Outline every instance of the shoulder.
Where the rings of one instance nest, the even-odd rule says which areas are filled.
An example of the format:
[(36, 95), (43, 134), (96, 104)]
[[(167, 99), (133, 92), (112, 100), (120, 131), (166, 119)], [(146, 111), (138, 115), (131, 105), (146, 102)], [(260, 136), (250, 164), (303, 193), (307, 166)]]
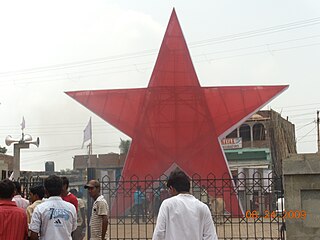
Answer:
[(36, 205), (33, 204), (29, 205), (26, 209), (28, 213), (29, 210), (29, 212), (34, 210), (35, 206)]
[(19, 216), (23, 218), (26, 218), (27, 217), (26, 212), (26, 210), (19, 207), (13, 206), (12, 207), (10, 210), (11, 212), (10, 214), (17, 216)]
[(78, 201), (76, 196), (71, 193), (70, 194), (70, 198), (74, 199), (72, 200), (77, 200)]
[(98, 200), (100, 201), (96, 201), (96, 205), (101, 206), (107, 206), (108, 205), (106, 201), (104, 200)]
[(103, 195), (101, 195), (96, 199), (97, 200), (93, 203), (99, 206), (104, 206), (108, 207), (108, 204), (106, 200)]
[(70, 209), (75, 210), (75, 207), (72, 203), (65, 201), (62, 200), (61, 203), (62, 204), (67, 208)]
[(78, 198), (78, 200), (77, 198), (78, 202), (79, 208), (85, 208), (85, 203), (83, 199)]
[(161, 205), (168, 206), (173, 204), (179, 201), (179, 199), (178, 194), (177, 196), (173, 196), (164, 200), (163, 201)]
[(101, 195), (94, 201), (98, 203), (99, 202), (103, 202), (107, 203), (106, 200), (103, 195)]

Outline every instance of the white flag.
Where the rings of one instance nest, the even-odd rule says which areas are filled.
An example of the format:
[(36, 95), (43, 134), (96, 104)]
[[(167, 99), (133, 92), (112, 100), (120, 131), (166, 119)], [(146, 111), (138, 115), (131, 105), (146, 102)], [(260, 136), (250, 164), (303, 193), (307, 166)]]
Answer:
[(23, 116), (22, 121), (21, 125), (20, 123), (21, 127), (21, 130), (24, 130), (25, 128), (25, 120)]
[(9, 180), (13, 181), (11, 180), (13, 180), (14, 172), (12, 172), (9, 178)]
[(89, 140), (91, 140), (92, 131), (91, 120), (91, 116), (90, 119), (85, 129), (84, 130), (84, 135), (83, 139), (82, 148), (83, 148), (85, 142)]

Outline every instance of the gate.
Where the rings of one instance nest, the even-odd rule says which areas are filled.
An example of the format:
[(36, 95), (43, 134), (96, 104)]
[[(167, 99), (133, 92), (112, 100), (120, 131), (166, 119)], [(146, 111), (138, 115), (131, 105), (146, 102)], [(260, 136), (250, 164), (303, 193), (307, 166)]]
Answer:
[[(247, 177), (242, 172), (232, 179), (228, 177), (220, 179), (215, 178), (214, 174), (209, 174), (205, 179), (196, 174), (191, 177), (191, 193), (201, 201), (209, 206), (219, 239), (229, 240), (252, 239), (266, 240), (281, 239), (285, 239), (285, 218), (283, 202), (278, 200), (283, 199), (282, 178), (271, 173), (266, 177), (261, 176), (259, 172), (255, 172), (251, 177)], [(150, 175), (143, 179), (139, 179), (134, 175), (128, 182), (121, 179), (116, 181), (110, 180), (108, 176), (104, 176), (101, 181), (102, 187), (102, 193), (107, 200), (111, 211), (108, 229), (110, 240), (124, 240), (128, 239), (133, 240), (151, 240), (156, 223), (158, 211), (163, 200), (170, 196), (166, 187), (167, 176), (163, 175), (160, 179), (153, 179)], [(238, 198), (243, 210), (243, 215), (239, 216), (233, 216), (225, 209), (228, 204), (223, 200), (226, 195), (236, 195)], [(135, 199), (135, 193), (139, 187), (140, 191), (140, 200)], [(119, 195), (120, 191), (123, 205), (115, 201)], [(128, 208), (125, 202), (130, 203)], [(280, 201), (281, 205), (277, 205)]]

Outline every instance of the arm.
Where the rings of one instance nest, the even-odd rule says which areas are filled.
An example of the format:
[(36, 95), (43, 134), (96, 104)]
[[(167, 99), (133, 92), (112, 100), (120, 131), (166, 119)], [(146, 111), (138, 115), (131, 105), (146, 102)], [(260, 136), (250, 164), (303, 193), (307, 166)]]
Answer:
[(165, 239), (166, 231), (166, 201), (164, 201), (161, 205), (159, 211), (157, 220), (155, 229), (153, 235), (152, 240), (163, 240)]
[(80, 213), (82, 218), (82, 222), (81, 227), (85, 227), (86, 226), (85, 217), (85, 208), (83, 207), (84, 208), (80, 208)]
[(32, 240), (38, 240), (38, 233), (40, 232), (41, 224), (41, 216), (40, 212), (39, 212), (37, 207), (36, 207), (33, 213), (31, 218), (31, 222), (29, 226), (29, 229), (31, 233), (30, 238)]
[(72, 199), (71, 197), (70, 201), (75, 207), (77, 213), (78, 209), (79, 211), (78, 206), (78, 200), (72, 193)]
[(104, 240), (105, 239), (106, 231), (107, 233), (108, 223), (108, 217), (107, 215), (103, 215), (102, 218), (102, 230), (101, 234), (102, 238), (100, 239)]
[(71, 205), (72, 207), (72, 234), (73, 236), (73, 232), (76, 230), (77, 226), (77, 212), (75, 207), (73, 206), (75, 205)]
[(98, 201), (97, 204), (97, 213), (100, 218), (101, 216), (102, 224), (102, 229), (101, 234), (102, 238), (100, 239), (104, 240), (107, 231), (108, 225), (108, 206), (107, 202), (103, 201)]
[(203, 210), (204, 212), (204, 221), (203, 235), (202, 239), (205, 240), (218, 240), (214, 223), (212, 219), (211, 213), (207, 205), (205, 205)]
[(27, 223), (30, 224), (31, 220), (32, 210), (30, 206), (28, 206), (26, 210), (27, 218)]

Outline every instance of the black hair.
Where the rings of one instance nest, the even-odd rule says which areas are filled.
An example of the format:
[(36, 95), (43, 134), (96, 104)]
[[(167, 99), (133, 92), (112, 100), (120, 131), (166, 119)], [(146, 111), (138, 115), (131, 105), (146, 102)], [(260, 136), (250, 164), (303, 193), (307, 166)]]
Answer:
[(189, 192), (190, 190), (190, 180), (189, 178), (183, 171), (179, 170), (175, 170), (171, 172), (167, 182), (167, 187), (173, 187), (178, 193), (183, 192)]
[(15, 187), (14, 183), (8, 179), (5, 179), (0, 182), (0, 198), (3, 199), (10, 199), (12, 198), (14, 193)]
[(77, 196), (78, 191), (76, 190), (78, 189), (72, 188), (74, 189), (70, 189), (69, 192), (74, 195)]
[(58, 176), (54, 175), (50, 175), (44, 182), (44, 186), (47, 191), (50, 197), (51, 196), (60, 196), (60, 195), (62, 191), (63, 182), (62, 179)]
[(15, 187), (15, 189), (20, 196), (21, 194), (21, 184), (19, 182), (15, 181), (13, 183)]
[(62, 177), (61, 178), (63, 182), (63, 185), (67, 185), (67, 190), (69, 186), (69, 181), (67, 177), (64, 176)]
[(42, 199), (44, 197), (45, 193), (44, 186), (41, 185), (38, 185), (30, 187), (30, 192), (35, 195), (38, 195), (39, 199)]

